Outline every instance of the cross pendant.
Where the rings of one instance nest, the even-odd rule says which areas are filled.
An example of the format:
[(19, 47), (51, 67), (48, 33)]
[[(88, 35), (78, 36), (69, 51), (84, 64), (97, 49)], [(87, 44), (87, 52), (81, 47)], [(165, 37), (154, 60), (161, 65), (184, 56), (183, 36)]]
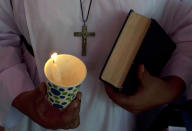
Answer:
[(74, 36), (77, 37), (82, 37), (82, 56), (86, 56), (86, 51), (87, 41), (87, 37), (91, 36), (95, 36), (95, 32), (87, 32), (87, 27), (88, 26), (84, 25), (82, 27), (82, 32), (74, 32)]

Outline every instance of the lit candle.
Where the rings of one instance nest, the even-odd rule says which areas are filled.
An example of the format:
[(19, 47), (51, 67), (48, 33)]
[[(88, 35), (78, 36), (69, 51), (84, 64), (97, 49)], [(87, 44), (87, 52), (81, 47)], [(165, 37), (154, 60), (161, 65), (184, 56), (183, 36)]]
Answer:
[(75, 85), (79, 83), (83, 80), (86, 75), (87, 72), (86, 67), (82, 61), (78, 58), (74, 56), (66, 54), (60, 54), (54, 53), (50, 56), (52, 57), (46, 62), (44, 70), (45, 74), (49, 81), (50, 81), (55, 84), (62, 86), (70, 86)]
[(53, 63), (55, 63), (57, 57), (57, 53), (56, 52), (52, 54), (51, 57), (53, 59)]
[(52, 57), (46, 62), (44, 69), (45, 76), (46, 76), (48, 81), (47, 84), (47, 98), (50, 103), (54, 106), (61, 109), (66, 107), (75, 97), (78, 91), (80, 86), (84, 80), (86, 76), (87, 72), (85, 64), (78, 58), (74, 56), (67, 54), (60, 54), (54, 53), (50, 56)]
[(51, 57), (53, 60), (53, 64), (51, 64), (51, 74), (53, 78), (53, 81), (56, 83), (61, 83), (61, 72), (59, 67), (58, 66), (57, 61), (56, 63), (57, 57), (57, 53), (53, 53), (51, 56)]

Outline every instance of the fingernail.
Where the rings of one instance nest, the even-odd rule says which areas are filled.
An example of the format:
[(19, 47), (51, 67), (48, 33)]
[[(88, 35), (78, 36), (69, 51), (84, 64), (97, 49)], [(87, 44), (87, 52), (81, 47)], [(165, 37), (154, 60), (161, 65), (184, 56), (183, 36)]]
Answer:
[(77, 98), (80, 102), (81, 100), (81, 98), (82, 94), (81, 93), (77, 95)]

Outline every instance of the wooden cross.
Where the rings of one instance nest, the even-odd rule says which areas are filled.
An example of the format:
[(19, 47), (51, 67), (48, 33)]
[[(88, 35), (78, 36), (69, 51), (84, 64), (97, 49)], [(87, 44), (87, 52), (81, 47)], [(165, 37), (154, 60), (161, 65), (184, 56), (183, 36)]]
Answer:
[(82, 37), (82, 56), (86, 56), (86, 51), (87, 41), (87, 37), (91, 36), (95, 36), (95, 32), (87, 32), (87, 27), (88, 26), (84, 25), (82, 27), (82, 32), (74, 32), (74, 36), (79, 37), (77, 36)]

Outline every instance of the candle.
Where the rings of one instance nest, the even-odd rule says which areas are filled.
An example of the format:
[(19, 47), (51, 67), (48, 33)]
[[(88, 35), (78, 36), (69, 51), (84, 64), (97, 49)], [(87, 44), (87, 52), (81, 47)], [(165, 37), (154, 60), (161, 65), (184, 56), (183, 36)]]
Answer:
[(52, 105), (61, 109), (64, 108), (75, 98), (76, 94), (77, 93), (80, 86), (84, 80), (86, 76), (87, 72), (85, 64), (78, 58), (74, 56), (67, 54), (60, 54), (54, 53), (50, 56), (52, 57), (46, 62), (44, 69), (44, 72), (47, 79), (48, 80), (47, 85), (47, 96), (48, 100)]
[(57, 58), (57, 53), (53, 53), (51, 56), (52, 60), (53, 58), (53, 63), (50, 65), (51, 69), (51, 74), (50, 74), (52, 78), (55, 83), (61, 83), (61, 73), (60, 69), (57, 64), (57, 60), (56, 62)]
[(75, 85), (81, 82), (86, 75), (86, 67), (84, 63), (78, 58), (74, 56), (66, 54), (59, 54), (54, 53), (51, 57), (46, 63), (44, 68), (44, 72), (46, 76), (52, 83), (62, 86), (70, 86)]
[(53, 60), (53, 62), (54, 64), (57, 58), (57, 53), (56, 52), (52, 54), (51, 57)]

